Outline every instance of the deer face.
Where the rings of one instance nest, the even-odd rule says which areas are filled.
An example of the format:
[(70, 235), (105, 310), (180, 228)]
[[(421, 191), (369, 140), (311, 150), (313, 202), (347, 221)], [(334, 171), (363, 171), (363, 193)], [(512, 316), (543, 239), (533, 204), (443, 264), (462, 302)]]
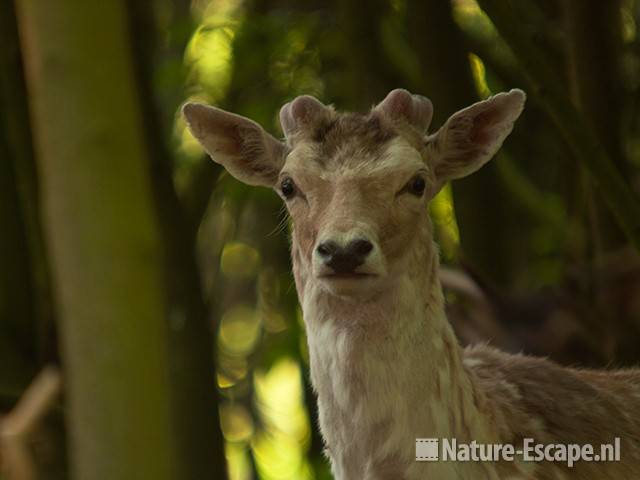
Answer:
[(231, 174), (246, 183), (271, 187), (282, 197), (293, 220), (292, 254), (298, 287), (312, 281), (333, 295), (348, 296), (375, 291), (377, 286), (386, 285), (405, 272), (416, 248), (426, 248), (427, 203), (446, 181), (466, 175), (478, 169), (492, 157), (511, 130), (523, 107), (524, 93), (518, 90), (498, 95), (456, 113), (433, 135), (426, 134), (433, 114), (430, 100), (402, 90), (394, 90), (367, 115), (338, 113), (309, 96), (299, 97), (281, 108), (280, 119), (287, 142), (279, 142), (250, 120), (212, 107), (188, 103), (183, 110), (191, 130), (214, 160), (224, 165)]
[[(368, 116), (334, 116), (328, 124), (317, 127), (323, 130), (321, 135), (312, 129), (307, 136), (299, 135), (293, 143), (276, 183), (276, 189), (285, 202), (293, 221), (293, 238), (294, 260), (300, 263), (300, 268), (309, 278), (317, 281), (331, 292), (338, 294), (354, 293), (360, 290), (371, 291), (375, 285), (401, 271), (407, 253), (416, 240), (418, 227), (424, 224), (430, 187), (434, 184), (432, 173), (424, 161), (419, 145), (413, 145), (375, 113)], [(323, 139), (317, 142), (313, 137)]]

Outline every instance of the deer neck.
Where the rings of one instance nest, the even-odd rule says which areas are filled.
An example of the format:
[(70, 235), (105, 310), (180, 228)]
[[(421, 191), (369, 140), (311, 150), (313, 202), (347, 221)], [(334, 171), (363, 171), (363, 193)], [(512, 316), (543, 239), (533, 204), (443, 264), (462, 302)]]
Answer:
[[(405, 461), (414, 454), (412, 442), (421, 437), (475, 439), (487, 438), (487, 428), (477, 410), (474, 385), (462, 362), (461, 349), (445, 314), (443, 294), (438, 276), (439, 259), (436, 246), (429, 239), (408, 258), (406, 272), (400, 275), (387, 288), (364, 300), (342, 299), (328, 294), (311, 281), (304, 278), (304, 272), (296, 268), (294, 244), (294, 270), (307, 330), (312, 382), (318, 396), (320, 425), (329, 449), (348, 456), (350, 445), (370, 433), (381, 443), (369, 449), (383, 449), (386, 454), (400, 456)], [(397, 442), (395, 451), (390, 443)]]

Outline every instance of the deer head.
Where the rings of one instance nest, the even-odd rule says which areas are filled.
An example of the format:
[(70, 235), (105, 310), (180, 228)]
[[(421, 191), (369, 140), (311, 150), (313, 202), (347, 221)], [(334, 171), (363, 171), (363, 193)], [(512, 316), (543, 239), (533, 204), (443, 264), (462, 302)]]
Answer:
[(191, 131), (212, 158), (243, 183), (271, 187), (282, 197), (293, 220), (292, 254), (297, 286), (300, 296), (310, 283), (333, 296), (372, 295), (404, 273), (412, 262), (420, 261), (416, 254), (432, 243), (426, 205), (446, 182), (468, 175), (490, 160), (510, 132), (524, 105), (525, 95), (520, 89), (501, 93), (453, 114), (437, 132), (429, 135), (428, 130), (432, 116), (432, 103), (426, 98), (397, 88), (367, 114), (339, 113), (310, 96), (301, 96), (281, 107), (280, 120), (285, 136), (284, 143), (276, 139), (251, 120), (216, 108), (199, 104), (185, 104), (183, 111)]

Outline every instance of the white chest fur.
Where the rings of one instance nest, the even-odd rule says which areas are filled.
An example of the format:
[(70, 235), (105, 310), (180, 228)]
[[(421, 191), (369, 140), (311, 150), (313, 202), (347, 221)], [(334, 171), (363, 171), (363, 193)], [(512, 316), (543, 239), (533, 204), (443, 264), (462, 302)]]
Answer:
[(313, 289), (305, 293), (303, 306), (309, 346), (312, 381), (318, 396), (319, 422), (336, 479), (425, 478), (426, 474), (444, 478), (466, 478), (455, 464), (415, 463), (415, 439), (426, 437), (438, 438), (473, 435), (477, 439), (488, 435), (476, 421), (471, 384), (462, 366), (457, 343), (444, 315), (440, 285), (422, 302), (416, 303), (413, 283), (407, 278), (395, 289), (366, 302), (336, 299)]

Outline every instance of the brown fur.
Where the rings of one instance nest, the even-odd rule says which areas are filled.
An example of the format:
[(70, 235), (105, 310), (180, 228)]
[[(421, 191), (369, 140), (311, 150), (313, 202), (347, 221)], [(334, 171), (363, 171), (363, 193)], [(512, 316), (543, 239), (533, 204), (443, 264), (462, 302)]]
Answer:
[(570, 479), (633, 479), (640, 470), (640, 376), (639, 370), (600, 371), (565, 368), (545, 359), (518, 355), (510, 355), (482, 345), (465, 350), (463, 358), (474, 361), (468, 370), (478, 391), (485, 399), (484, 411), (494, 417), (501, 442), (519, 445), (524, 437), (534, 437), (538, 443), (570, 443), (599, 445), (613, 442), (614, 437), (621, 437), (621, 462), (597, 463), (579, 462), (571, 469), (559, 463), (543, 463), (536, 471), (536, 479), (555, 478), (551, 472), (559, 468)]
[(319, 143), (323, 158), (330, 158), (349, 141), (356, 139), (358, 144), (357, 148), (368, 153), (378, 153), (385, 144), (397, 135), (395, 129), (383, 119), (377, 112), (373, 111), (367, 115), (353, 113), (343, 114), (336, 114), (333, 119), (318, 126), (310, 135), (312, 140)]

